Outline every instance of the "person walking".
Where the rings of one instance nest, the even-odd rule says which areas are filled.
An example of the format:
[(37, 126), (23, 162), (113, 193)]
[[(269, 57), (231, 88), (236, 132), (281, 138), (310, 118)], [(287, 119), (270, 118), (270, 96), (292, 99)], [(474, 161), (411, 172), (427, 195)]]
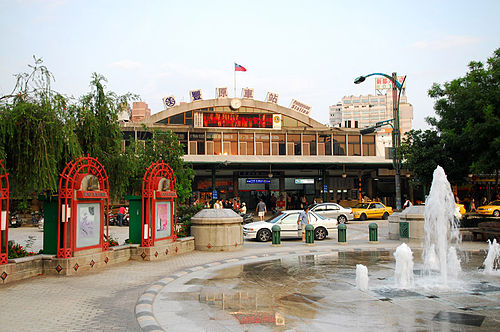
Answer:
[(256, 210), (261, 221), (265, 220), (264, 219), (265, 214), (267, 211), (266, 204), (264, 203), (262, 197), (257, 205)]
[(117, 214), (117, 217), (118, 225), (121, 227), (123, 223), (123, 218), (125, 214), (125, 207), (121, 206)]
[(302, 231), (302, 241), (305, 242), (306, 238), (306, 232), (305, 228), (308, 223), (309, 225), (308, 211), (309, 213), (309, 206), (306, 206), (303, 211), (300, 212), (299, 217), (298, 223)]

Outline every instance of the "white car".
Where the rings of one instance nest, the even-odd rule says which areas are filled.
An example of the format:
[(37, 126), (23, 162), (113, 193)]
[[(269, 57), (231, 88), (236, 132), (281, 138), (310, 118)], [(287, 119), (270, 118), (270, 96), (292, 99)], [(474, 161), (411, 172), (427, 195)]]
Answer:
[[(275, 225), (279, 225), (281, 229), (280, 236), (282, 238), (302, 238), (302, 231), (300, 226), (298, 223), (300, 212), (303, 210), (287, 210), (265, 221), (261, 221), (249, 223), (243, 226), (243, 234), (245, 239), (255, 239), (258, 241), (265, 242), (271, 240), (272, 236), (272, 227)], [(314, 234), (315, 240), (323, 240), (328, 236), (329, 232), (333, 232), (337, 227), (338, 223), (337, 220), (326, 218), (312, 211), (308, 212), (309, 221), (314, 227)]]
[(319, 204), (314, 204), (310, 206), (310, 210), (324, 217), (328, 218), (337, 219), (339, 223), (346, 223), (354, 219), (354, 215), (351, 208), (345, 208), (338, 204), (334, 203), (317, 203)]

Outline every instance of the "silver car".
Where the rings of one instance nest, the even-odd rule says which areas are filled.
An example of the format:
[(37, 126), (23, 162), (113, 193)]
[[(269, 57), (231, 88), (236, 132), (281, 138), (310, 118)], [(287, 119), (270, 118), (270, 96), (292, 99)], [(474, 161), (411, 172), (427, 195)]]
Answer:
[(338, 204), (334, 203), (317, 203), (319, 204), (314, 204), (310, 206), (310, 210), (324, 217), (335, 219), (337, 219), (339, 223), (346, 223), (349, 221), (355, 219), (351, 208), (345, 208)]

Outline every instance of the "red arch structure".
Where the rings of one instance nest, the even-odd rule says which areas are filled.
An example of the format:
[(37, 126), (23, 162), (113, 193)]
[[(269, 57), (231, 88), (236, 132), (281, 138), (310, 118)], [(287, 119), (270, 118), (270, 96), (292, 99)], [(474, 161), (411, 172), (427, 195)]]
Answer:
[(0, 160), (0, 225), (0, 265), (8, 263), (8, 237), (9, 215), (9, 187), (8, 174), (3, 164), (3, 160)]
[[(88, 156), (81, 156), (67, 164), (60, 176), (59, 188), (58, 221), (57, 258), (68, 258), (73, 257), (75, 251), (101, 247), (104, 252), (109, 249), (109, 238), (103, 234), (109, 234), (109, 227), (107, 218), (105, 216), (109, 210), (109, 189), (108, 178), (104, 168), (100, 162), (95, 158)], [(98, 204), (99, 209), (99, 229), (92, 229), (92, 231), (99, 232), (99, 236), (98, 243), (87, 246), (77, 246), (77, 232), (80, 220), (77, 220), (78, 216), (78, 204)], [(97, 189), (85, 187), (84, 183), (88, 182), (89, 175), (98, 179), (98, 185), (94, 184)]]
[[(177, 237), (176, 230), (176, 202), (177, 198), (176, 187), (176, 180), (173, 171), (168, 164), (158, 160), (156, 163), (152, 163), (147, 169), (143, 178), (142, 201), (142, 235), (141, 246), (148, 247), (154, 246), (156, 240), (163, 240), (170, 239), (175, 242)], [(166, 230), (161, 231), (161, 225), (158, 224), (158, 214), (161, 204), (170, 204), (169, 212), (170, 224), (170, 231), (168, 236), (165, 236)]]

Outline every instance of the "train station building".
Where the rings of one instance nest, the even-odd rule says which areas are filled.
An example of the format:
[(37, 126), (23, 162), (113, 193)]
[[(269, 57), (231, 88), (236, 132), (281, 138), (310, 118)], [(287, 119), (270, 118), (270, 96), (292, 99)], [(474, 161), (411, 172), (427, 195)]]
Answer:
[[(361, 195), (379, 199), (389, 205), (394, 205), (394, 173), (391, 149), (382, 141), (377, 140), (377, 134), (360, 135), (360, 128), (329, 128), (310, 117), (311, 107), (294, 99), (288, 108), (278, 104), (278, 94), (268, 93), (265, 101), (253, 99), (253, 89), (243, 89), (242, 98), (228, 98), (227, 88), (217, 88), (215, 99), (202, 99), (200, 90), (191, 91), (191, 102), (177, 104), (173, 96), (164, 98), (165, 110), (143, 117), (138, 121), (121, 122), (125, 144), (133, 140), (144, 140), (152, 136), (143, 126), (160, 130), (173, 130), (184, 147), (184, 160), (192, 164), (195, 174), (192, 193), (202, 201), (239, 197), (250, 209), (254, 208), (260, 198), (267, 200), (273, 198), (281, 208), (297, 208), (300, 198), (305, 197), (308, 203), (315, 201), (334, 201), (350, 207), (358, 202)], [(408, 193), (408, 182), (402, 173), (402, 193)]]

